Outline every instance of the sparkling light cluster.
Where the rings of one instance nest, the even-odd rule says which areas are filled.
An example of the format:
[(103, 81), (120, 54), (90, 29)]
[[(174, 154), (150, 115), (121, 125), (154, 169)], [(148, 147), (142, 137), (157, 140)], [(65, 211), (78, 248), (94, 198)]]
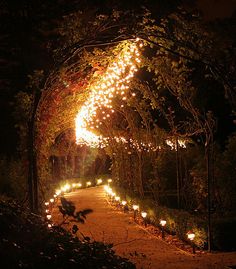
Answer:
[[(145, 152), (153, 151), (157, 151), (162, 149), (162, 147), (154, 144), (150, 142), (149, 143), (141, 142), (137, 141), (139, 140), (131, 139), (126, 139), (125, 137), (119, 136), (121, 137), (115, 136), (111, 138), (107, 137), (103, 137), (102, 139), (102, 143), (104, 147), (109, 145), (109, 141), (114, 141), (119, 144), (123, 144), (125, 149), (127, 150), (130, 149), (134, 149), (141, 152), (142, 151), (147, 151)], [(168, 139), (164, 141), (167, 145), (171, 147), (171, 150), (175, 150), (177, 149), (176, 144), (176, 142)], [(178, 137), (178, 141), (179, 147), (184, 148), (186, 148), (187, 142), (186, 140), (179, 138)], [(128, 155), (132, 153), (128, 151)]]
[(170, 140), (166, 140), (166, 144), (171, 147), (171, 150), (177, 150), (177, 142), (178, 142), (179, 147), (184, 148), (186, 148), (187, 141), (183, 139), (179, 138), (177, 139), (179, 140), (175, 141)]
[[(77, 115), (75, 120), (76, 132), (76, 144), (86, 144), (92, 147), (97, 147), (102, 140), (102, 137), (97, 135), (88, 129), (94, 129), (99, 128), (103, 121), (109, 118), (114, 111), (112, 105), (112, 99), (116, 96), (121, 96), (122, 100), (126, 100), (125, 94), (129, 86), (131, 80), (137, 70), (137, 66), (140, 61), (139, 47), (143, 46), (137, 38), (136, 41), (127, 43), (118, 55), (114, 59), (113, 63), (110, 64), (104, 74), (100, 79), (91, 85), (89, 89), (90, 93), (88, 98)], [(97, 115), (98, 109), (103, 116), (99, 119)]]

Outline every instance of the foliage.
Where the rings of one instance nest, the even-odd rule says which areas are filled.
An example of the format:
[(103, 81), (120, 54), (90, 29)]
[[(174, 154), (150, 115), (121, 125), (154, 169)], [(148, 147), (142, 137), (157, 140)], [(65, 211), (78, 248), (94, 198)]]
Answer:
[(72, 218), (73, 222), (75, 220), (76, 222), (83, 223), (85, 222), (86, 216), (87, 215), (93, 212), (93, 210), (91, 209), (87, 209), (81, 210), (76, 212), (75, 209), (76, 209), (73, 203), (73, 202), (67, 200), (66, 198), (62, 197), (60, 198), (61, 202), (61, 206), (57, 206), (59, 207), (59, 211), (62, 213), (63, 217), (68, 219), (68, 217)]
[(27, 146), (28, 126), (28, 124), (31, 114), (33, 102), (33, 97), (31, 93), (27, 93), (22, 91), (19, 91), (15, 96), (14, 104), (13, 115), (17, 123), (15, 124), (15, 128), (17, 129), (20, 140), (20, 143), (18, 143), (18, 149), (23, 153), (21, 154), (25, 154)]
[(215, 165), (215, 188), (216, 192), (215, 199), (221, 213), (222, 214), (229, 212), (236, 211), (236, 189), (235, 170), (235, 166), (236, 158), (235, 160), (236, 142), (236, 136), (234, 132), (229, 139), (226, 148), (223, 153), (219, 152), (216, 156)]
[(196, 236), (194, 242), (198, 248), (206, 248), (206, 242), (207, 237), (206, 224), (205, 219), (199, 216), (195, 215), (183, 210), (173, 209), (166, 207), (158, 205), (153, 199), (141, 199), (139, 196), (135, 195), (131, 192), (129, 192), (125, 189), (119, 188), (114, 188), (119, 190), (118, 193), (124, 193), (124, 197), (121, 198), (126, 200), (130, 203), (138, 203), (140, 210), (145, 210), (148, 214), (148, 221), (154, 225), (160, 228), (160, 220), (163, 219), (167, 221), (165, 228), (166, 231), (171, 234), (175, 234), (181, 239), (185, 241), (187, 240), (187, 234), (190, 230), (194, 231)]
[[(68, 135), (74, 127), (74, 117), (87, 98), (89, 86), (100, 79), (109, 63), (113, 61), (114, 57), (127, 41), (138, 37), (143, 41), (142, 58), (137, 75), (131, 85), (131, 90), (124, 100), (116, 96), (112, 102), (114, 113), (109, 120), (101, 120), (101, 125), (96, 132), (109, 138), (108, 146), (106, 150), (112, 161), (112, 172), (117, 183), (132, 189), (143, 198), (148, 191), (160, 202), (160, 191), (175, 189), (176, 183), (176, 168), (175, 155), (164, 143), (168, 137), (177, 137), (197, 139), (202, 145), (195, 150), (200, 154), (183, 153), (180, 164), (182, 196), (184, 207), (190, 209), (195, 208), (205, 210), (206, 188), (207, 175), (202, 148), (207, 148), (213, 141), (216, 130), (216, 118), (229, 103), (225, 102), (219, 107), (216, 103), (216, 91), (219, 92), (220, 99), (234, 95), (233, 86), (235, 51), (233, 47), (234, 37), (232, 28), (227, 24), (231, 34), (222, 38), (221, 24), (208, 26), (204, 24), (199, 14), (186, 12), (183, 8), (178, 8), (168, 1), (166, 10), (159, 3), (149, 10), (143, 6), (124, 8), (127, 4), (104, 3), (104, 11), (96, 5), (92, 6), (81, 3), (68, 6), (62, 1), (54, 1), (59, 5), (54, 7), (49, 3), (38, 6), (37, 14), (32, 14), (34, 8), (29, 4), (16, 14), (22, 19), (20, 14), (25, 14), (25, 20), (32, 22), (27, 25), (29, 32), (34, 34), (30, 38), (37, 40), (44, 52), (53, 55), (55, 64), (47, 78), (45, 84), (41, 83), (44, 72), (39, 71), (30, 77), (30, 94), (20, 93), (17, 110), (18, 121), (17, 126), (23, 135), (27, 132), (25, 119), (29, 116), (28, 106), (34, 98), (33, 94), (39, 91), (42, 95), (35, 116), (37, 130), (35, 140), (35, 145), (38, 156), (38, 174), (41, 180), (41, 189), (50, 178), (49, 161), (51, 155), (62, 159), (62, 171), (68, 159), (72, 158), (81, 153), (72, 142), (74, 138)], [(217, 191), (214, 195), (219, 203), (224, 200), (224, 207), (234, 207), (235, 199), (225, 195), (229, 189), (234, 189), (233, 167), (229, 156), (225, 156), (223, 161), (217, 158), (216, 180)], [(115, 140), (116, 135), (138, 142), (136, 148), (130, 143), (122, 143)], [(67, 168), (61, 177), (73, 176), (73, 171)], [(224, 174), (218, 167), (224, 167), (230, 171)], [(223, 185), (223, 179), (227, 174), (227, 184)], [(8, 8), (5, 13), (14, 15)], [(87, 160), (89, 166), (92, 162), (92, 158)], [(197, 161), (190, 162), (192, 156)], [(66, 143), (61, 143), (64, 136)], [(99, 111), (98, 118), (103, 115)], [(232, 98), (232, 108), (235, 103)], [(79, 176), (84, 176), (84, 172)]]
[(31, 213), (25, 208), (23, 208), (17, 203), (13, 201), (0, 201), (0, 235), (2, 239), (0, 243), (1, 252), (0, 255), (2, 265), (11, 268), (86, 268), (134, 268), (136, 267), (125, 259), (115, 255), (111, 245), (106, 245), (99, 242), (81, 241), (60, 227), (55, 226), (51, 229), (48, 229), (46, 224), (42, 219), (42, 217)]
[(27, 169), (27, 165), (22, 162), (22, 160), (15, 160), (11, 158), (1, 157), (0, 160), (0, 172), (1, 170), (0, 179), (0, 193), (17, 199), (22, 201), (26, 199), (27, 191), (26, 181)]

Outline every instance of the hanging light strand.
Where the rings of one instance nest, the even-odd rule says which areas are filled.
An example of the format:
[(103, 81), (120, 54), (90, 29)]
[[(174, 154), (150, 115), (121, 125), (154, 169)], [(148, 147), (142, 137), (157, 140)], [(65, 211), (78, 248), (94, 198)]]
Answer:
[[(97, 127), (101, 123), (98, 117), (96, 118), (98, 110), (103, 108), (109, 111), (113, 112), (112, 105), (112, 99), (117, 95), (123, 96), (129, 88), (129, 84), (135, 73), (138, 70), (137, 67), (140, 62), (140, 58), (139, 47), (142, 47), (142, 44), (138, 38), (136, 41), (127, 43), (119, 54), (115, 57), (114, 61), (108, 66), (106, 71), (104, 75), (96, 82), (90, 86), (90, 93), (88, 99), (85, 103), (81, 108), (77, 115), (75, 120), (76, 134), (76, 144), (86, 144), (92, 147), (96, 147), (100, 144), (102, 140), (102, 136), (99, 136), (89, 130), (96, 123)], [(110, 117), (109, 113), (103, 117), (103, 120)]]

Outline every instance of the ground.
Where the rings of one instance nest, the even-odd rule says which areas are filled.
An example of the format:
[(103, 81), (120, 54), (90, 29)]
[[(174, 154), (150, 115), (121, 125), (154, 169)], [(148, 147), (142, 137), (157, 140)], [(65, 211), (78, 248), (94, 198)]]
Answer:
[[(194, 255), (189, 252), (184, 251), (150, 233), (147, 228), (134, 222), (132, 212), (127, 214), (109, 204), (105, 193), (102, 186), (84, 189), (66, 194), (65, 198), (75, 203), (77, 211), (87, 208), (91, 208), (94, 212), (87, 216), (86, 224), (79, 224), (79, 230), (84, 236), (88, 236), (93, 240), (100, 241), (113, 244), (113, 248), (117, 254), (130, 260), (135, 263), (138, 269), (201, 269), (217, 269), (230, 268), (229, 266), (236, 265), (236, 252), (220, 253), (214, 253), (210, 254), (205, 252), (198, 253)], [(59, 224), (64, 220), (56, 205), (54, 206), (52, 213), (52, 218), (55, 223)], [(72, 227), (66, 224), (64, 227), (69, 229)], [(78, 233), (79, 237), (82, 235)]]

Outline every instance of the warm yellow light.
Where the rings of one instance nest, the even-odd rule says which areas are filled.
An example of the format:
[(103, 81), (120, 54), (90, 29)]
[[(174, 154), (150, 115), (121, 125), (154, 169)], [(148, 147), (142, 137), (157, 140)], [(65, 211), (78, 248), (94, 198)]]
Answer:
[(166, 220), (160, 220), (161, 227), (162, 225), (164, 227), (166, 224)]
[(133, 205), (133, 210), (136, 210), (134, 211), (138, 210), (139, 206), (137, 205)]
[(53, 197), (52, 199), (51, 197), (50, 202), (53, 203), (54, 201)]
[(104, 189), (107, 193), (110, 189), (111, 188), (107, 185), (106, 186), (105, 184)]
[(98, 179), (97, 182), (98, 185), (102, 183), (103, 182), (102, 179)]
[(61, 194), (61, 190), (56, 190), (56, 195), (60, 195)]
[[(78, 113), (75, 120), (76, 134), (76, 144), (87, 144), (92, 147), (97, 147), (102, 144), (102, 137), (95, 134), (89, 130), (89, 128), (93, 129), (93, 122), (98, 120), (96, 118), (98, 108), (110, 109), (112, 108), (111, 103), (115, 93), (118, 95), (124, 95), (126, 90), (129, 88), (130, 79), (134, 76), (134, 74), (137, 70), (137, 65), (140, 61), (139, 56), (139, 50), (140, 44), (136, 43), (141, 41), (140, 40), (133, 42), (126, 42), (126, 44), (119, 54), (115, 57), (113, 62), (109, 65), (104, 73), (101, 78), (90, 85), (89, 90), (89, 95), (88, 99), (84, 104)], [(109, 116), (110, 118), (109, 112), (106, 116), (104, 114), (103, 120), (108, 120)], [(125, 95), (122, 100), (126, 100)], [(107, 112), (102, 111), (102, 115)], [(112, 114), (115, 110), (111, 110)], [(121, 105), (122, 108), (125, 105)], [(102, 123), (100, 121), (100, 126)]]
[(49, 202), (46, 202), (44, 203), (46, 207), (47, 206), (49, 205)]
[(89, 181), (87, 182), (86, 183), (87, 186), (91, 186), (92, 183)]
[(193, 241), (195, 237), (195, 234), (193, 232), (189, 232), (187, 235), (189, 240)]
[(112, 182), (112, 179), (108, 179), (107, 182), (110, 183)]
[(118, 202), (120, 199), (119, 195), (118, 197), (117, 195), (115, 198), (115, 202), (116, 200)]
[(70, 190), (71, 189), (71, 185), (69, 184), (64, 184), (66, 185), (62, 186), (61, 191), (66, 192)]
[(53, 217), (49, 214), (45, 216), (47, 217), (46, 218), (49, 220)]
[(147, 212), (141, 212), (141, 216), (144, 218), (148, 217), (147, 216)]
[(121, 202), (124, 207), (127, 203), (127, 202), (123, 200), (122, 202)]

